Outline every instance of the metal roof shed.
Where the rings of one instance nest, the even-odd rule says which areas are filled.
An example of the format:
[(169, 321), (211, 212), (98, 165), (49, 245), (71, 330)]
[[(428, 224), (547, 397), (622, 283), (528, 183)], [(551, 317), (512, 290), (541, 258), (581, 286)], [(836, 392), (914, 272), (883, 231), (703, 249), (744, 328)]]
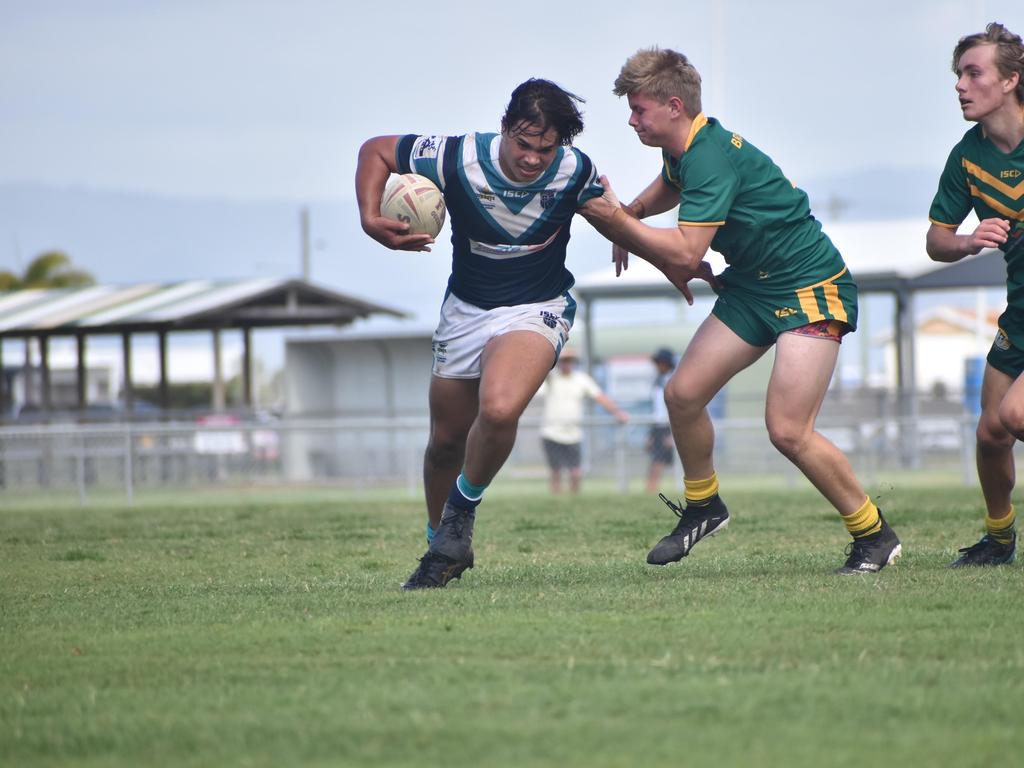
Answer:
[(196, 280), (170, 284), (149, 283), (125, 286), (102, 285), (67, 289), (30, 289), (0, 293), (0, 339), (21, 338), (26, 340), (26, 367), (29, 368), (28, 340), (38, 338), (44, 411), (51, 410), (48, 356), (49, 339), (55, 336), (73, 336), (77, 344), (78, 407), (85, 409), (85, 362), (86, 340), (89, 335), (118, 334), (122, 336), (125, 408), (132, 411), (131, 334), (152, 332), (158, 335), (160, 404), (165, 410), (168, 404), (167, 335), (175, 331), (211, 330), (214, 353), (214, 408), (224, 407), (224, 392), (220, 348), (220, 331), (239, 328), (243, 335), (243, 387), (246, 406), (252, 405), (251, 354), (251, 330), (257, 328), (327, 325), (341, 326), (377, 313), (404, 318), (400, 311), (297, 279), (283, 277), (227, 281)]
[[(984, 287), (995, 288), (1005, 285), (1006, 271), (1002, 253), (994, 248), (952, 264), (939, 264), (928, 258), (924, 247), (928, 221), (915, 219), (871, 222), (833, 223), (824, 229), (843, 255), (862, 293), (889, 293), (895, 296), (894, 326), (897, 336), (897, 377), (901, 393), (912, 391), (914, 386), (913, 357), (913, 297), (917, 291)], [(679, 298), (680, 294), (659, 271), (638, 257), (632, 256), (626, 271), (617, 279), (611, 267), (584, 276), (577, 280), (574, 292), (583, 302), (583, 321), (589, 346), (592, 337), (592, 306), (596, 301), (610, 299)], [(697, 279), (690, 284), (694, 295), (711, 295), (709, 285)]]
[[(893, 323), (896, 339), (897, 408), (902, 417), (912, 422), (916, 416), (916, 377), (914, 369), (914, 297), (918, 291), (975, 288), (998, 288), (1006, 284), (1006, 271), (1003, 253), (993, 248), (954, 263), (942, 264), (932, 261), (924, 250), (928, 220), (913, 219), (867, 222), (833, 223), (823, 228), (842, 254), (862, 293), (888, 293), (894, 295), (895, 303)], [(617, 279), (611, 267), (584, 276), (576, 282), (574, 292), (581, 301), (588, 360), (593, 358), (593, 306), (596, 301), (609, 299), (678, 298), (680, 294), (659, 271), (638, 257), (632, 256), (627, 270)], [(696, 280), (690, 283), (694, 295), (712, 295), (707, 283)], [(973, 216), (960, 227), (968, 231), (978, 224)]]

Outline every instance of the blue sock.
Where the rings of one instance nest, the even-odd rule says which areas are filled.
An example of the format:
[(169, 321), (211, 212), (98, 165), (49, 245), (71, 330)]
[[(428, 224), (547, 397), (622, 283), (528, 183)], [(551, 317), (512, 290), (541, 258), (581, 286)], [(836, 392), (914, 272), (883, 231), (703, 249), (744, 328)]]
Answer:
[(435, 529), (431, 525), (428, 519), (426, 526), (426, 537), (428, 545), (432, 542), (434, 538), (436, 533)]
[(485, 489), (488, 485), (477, 486), (473, 485), (466, 480), (463, 474), (460, 473), (449, 495), (449, 503), (461, 509), (475, 510), (481, 501)]

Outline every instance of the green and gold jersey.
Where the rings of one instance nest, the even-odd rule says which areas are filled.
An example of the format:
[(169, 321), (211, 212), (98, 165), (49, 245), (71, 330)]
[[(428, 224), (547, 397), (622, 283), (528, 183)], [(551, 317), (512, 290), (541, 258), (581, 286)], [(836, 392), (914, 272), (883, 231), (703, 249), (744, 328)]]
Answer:
[(678, 159), (663, 151), (663, 181), (680, 190), (679, 225), (718, 227), (711, 248), (722, 254), (730, 267), (723, 277), (756, 289), (757, 285), (795, 287), (813, 284), (842, 272), (845, 268), (842, 258), (811, 213), (807, 195), (792, 184), (770, 158), (741, 136), (723, 128), (718, 121), (701, 113), (695, 119), (683, 153)]
[[(1024, 312), (1024, 141), (1008, 154), (1000, 151), (985, 135), (980, 123), (969, 130), (951, 152), (939, 181), (938, 188), (928, 215), (932, 223), (955, 231), (973, 208), (979, 219), (1000, 218), (1010, 221), (1011, 229), (1007, 242), (1001, 246), (1007, 266), (1007, 299), (1009, 306)], [(1015, 323), (1021, 327), (1004, 329), (1016, 347), (1024, 348), (1024, 323)]]

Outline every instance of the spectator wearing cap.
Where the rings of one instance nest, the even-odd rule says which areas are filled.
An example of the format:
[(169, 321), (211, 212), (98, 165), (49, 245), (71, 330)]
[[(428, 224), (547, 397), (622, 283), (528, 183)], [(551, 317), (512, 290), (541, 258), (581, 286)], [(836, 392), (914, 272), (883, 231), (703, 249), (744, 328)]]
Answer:
[(569, 490), (574, 494), (579, 492), (582, 478), (581, 450), (585, 401), (589, 396), (622, 423), (629, 421), (629, 415), (604, 393), (592, 377), (578, 369), (579, 354), (573, 347), (566, 347), (561, 350), (555, 369), (551, 372), (537, 393), (545, 398), (540, 434), (550, 474), (550, 486), (552, 493), (559, 494), (563, 491), (562, 473), (568, 476)]
[(657, 491), (664, 469), (674, 462), (675, 452), (668, 412), (664, 396), (665, 387), (676, 365), (675, 355), (671, 349), (661, 347), (651, 357), (657, 371), (652, 387), (651, 397), (653, 422), (648, 435), (647, 446), (650, 462), (646, 483), (646, 492), (653, 493)]

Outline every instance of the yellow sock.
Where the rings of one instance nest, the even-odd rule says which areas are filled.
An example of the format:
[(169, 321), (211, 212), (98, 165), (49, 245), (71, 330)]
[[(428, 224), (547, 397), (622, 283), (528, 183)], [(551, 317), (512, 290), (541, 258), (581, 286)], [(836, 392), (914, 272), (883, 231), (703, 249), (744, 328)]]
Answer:
[(1015, 511), (1013, 506), (1011, 505), (1009, 513), (1005, 516), (1001, 518), (995, 519), (987, 515), (985, 519), (986, 529), (990, 538), (999, 543), (1004, 544), (1010, 544), (1013, 538), (1015, 518)]
[(684, 479), (685, 499), (688, 504), (694, 504), (699, 506), (705, 503), (712, 497), (718, 494), (719, 490), (719, 484), (717, 478), (717, 474), (713, 473), (709, 478), (702, 480), (694, 480)]
[(843, 520), (849, 532), (855, 539), (864, 537), (878, 532), (881, 528), (881, 520), (877, 507), (867, 497), (864, 505), (851, 515), (843, 516)]

